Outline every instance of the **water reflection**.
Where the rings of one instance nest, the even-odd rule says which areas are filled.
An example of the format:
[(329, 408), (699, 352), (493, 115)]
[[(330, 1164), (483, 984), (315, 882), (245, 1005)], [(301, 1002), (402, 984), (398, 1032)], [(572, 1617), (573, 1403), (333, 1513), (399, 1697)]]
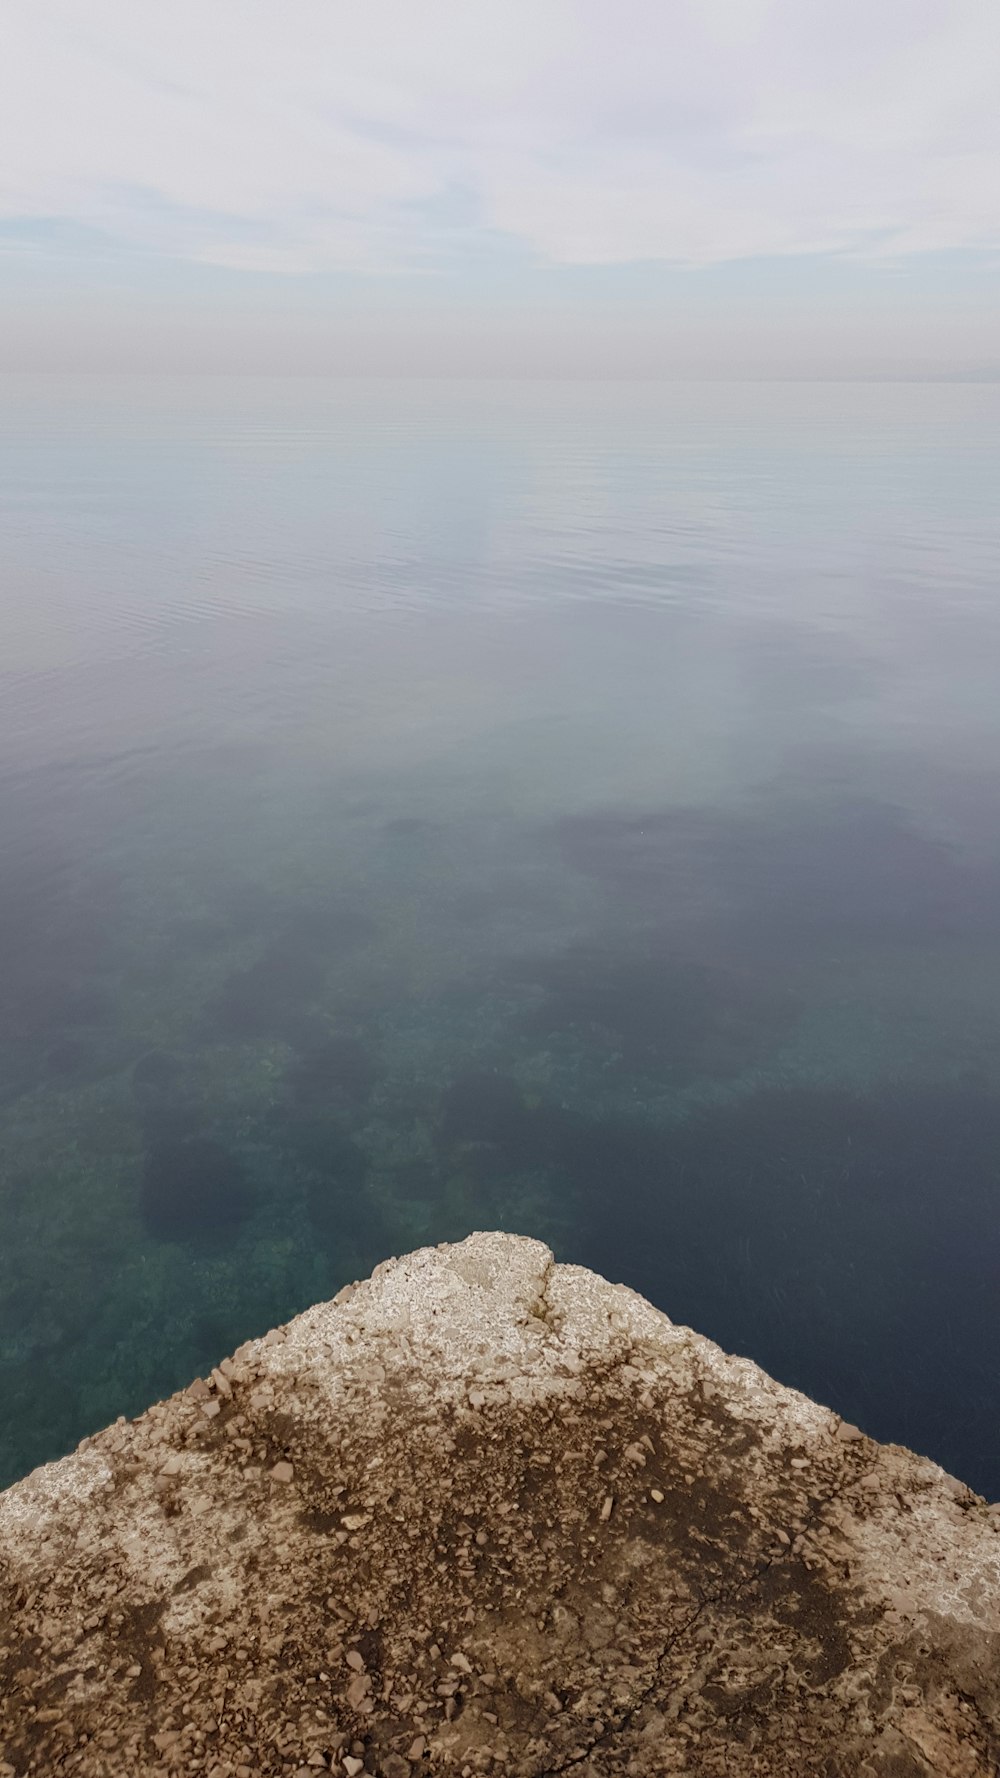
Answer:
[[(0, 435), (8, 477), (0, 616), (10, 637), (0, 727), (0, 1481), (70, 1446), (85, 1431), (186, 1381), (225, 1351), (405, 1247), (495, 1225), (538, 1234), (869, 1427), (928, 1451), (987, 1492), (1000, 1494), (994, 1350), (1000, 1313), (1000, 813), (993, 770), (1000, 720), (992, 690), (1000, 526), (992, 501), (1000, 402), (984, 391), (295, 391), (235, 388), (198, 397), (151, 391), (17, 397)], [(45, 540), (25, 527), (15, 492), (45, 472)], [(24, 588), (44, 572), (44, 595), (29, 609)]]

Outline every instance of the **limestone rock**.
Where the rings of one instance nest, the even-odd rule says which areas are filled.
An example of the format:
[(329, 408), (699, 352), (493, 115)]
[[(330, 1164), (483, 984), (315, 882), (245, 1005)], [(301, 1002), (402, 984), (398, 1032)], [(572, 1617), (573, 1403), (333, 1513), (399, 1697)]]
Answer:
[(625, 1288), (554, 1261), (540, 1242), (485, 1233), (381, 1265), (371, 1279), (233, 1354), (202, 1389), (189, 1389), (130, 1424), (119, 1423), (0, 1495), (0, 1774), (104, 1778), (217, 1772), (251, 1778), (313, 1770), (397, 1774), (697, 1778), (995, 1778), (1000, 1760), (1000, 1517), (932, 1463), (842, 1427), (836, 1416), (668, 1319)]

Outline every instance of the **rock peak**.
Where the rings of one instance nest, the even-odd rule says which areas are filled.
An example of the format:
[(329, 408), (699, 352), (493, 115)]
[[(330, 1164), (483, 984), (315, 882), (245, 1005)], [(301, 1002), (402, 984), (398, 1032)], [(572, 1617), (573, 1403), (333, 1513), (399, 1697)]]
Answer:
[(541, 1242), (487, 1232), (385, 1263), (370, 1278), (221, 1361), (209, 1376), (131, 1423), (120, 1422), (0, 1495), (0, 1776), (69, 1773), (89, 1778), (198, 1773), (234, 1778), (340, 1773), (405, 1778), (412, 1774), (643, 1775), (996, 1778), (1000, 1753), (1000, 1518), (940, 1468), (897, 1447), (880, 1447), (828, 1411), (671, 1321), (629, 1290), (554, 1259)]

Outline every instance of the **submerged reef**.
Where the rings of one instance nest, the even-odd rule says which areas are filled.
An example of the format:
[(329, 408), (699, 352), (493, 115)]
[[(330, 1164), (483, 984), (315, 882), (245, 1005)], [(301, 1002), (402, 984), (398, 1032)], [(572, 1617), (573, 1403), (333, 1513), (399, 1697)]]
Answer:
[[(195, 1772), (305, 1778), (322, 1771), (377, 1778), (475, 1774), (753, 1778), (993, 1778), (1000, 1755), (1000, 1513), (928, 1460), (886, 1445), (671, 1320), (629, 1290), (554, 1259), (542, 1242), (503, 1234), (481, 1234), (385, 1263), (367, 1280), (237, 1351), (173, 1398), (109, 1428), (0, 1495), (0, 1775), (25, 1778), (58, 1770), (88, 1778), (169, 1778)], [(471, 1109), (490, 1098), (472, 1077), (445, 1107), (448, 1137), (467, 1139)]]

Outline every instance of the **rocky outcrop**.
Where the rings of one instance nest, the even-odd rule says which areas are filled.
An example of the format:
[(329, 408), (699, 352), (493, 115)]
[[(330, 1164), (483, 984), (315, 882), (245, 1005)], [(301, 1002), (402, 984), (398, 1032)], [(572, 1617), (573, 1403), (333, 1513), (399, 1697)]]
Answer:
[(995, 1778), (1000, 1752), (1000, 1518), (936, 1466), (898, 1448), (881, 1448), (825, 1410), (667, 1319), (630, 1291), (553, 1259), (536, 1241), (489, 1233), (385, 1264), (369, 1280), (246, 1347), (182, 1394), (104, 1432), (0, 1497), (0, 1773), (116, 1778), (134, 1774), (383, 1774), (663, 1775)]

